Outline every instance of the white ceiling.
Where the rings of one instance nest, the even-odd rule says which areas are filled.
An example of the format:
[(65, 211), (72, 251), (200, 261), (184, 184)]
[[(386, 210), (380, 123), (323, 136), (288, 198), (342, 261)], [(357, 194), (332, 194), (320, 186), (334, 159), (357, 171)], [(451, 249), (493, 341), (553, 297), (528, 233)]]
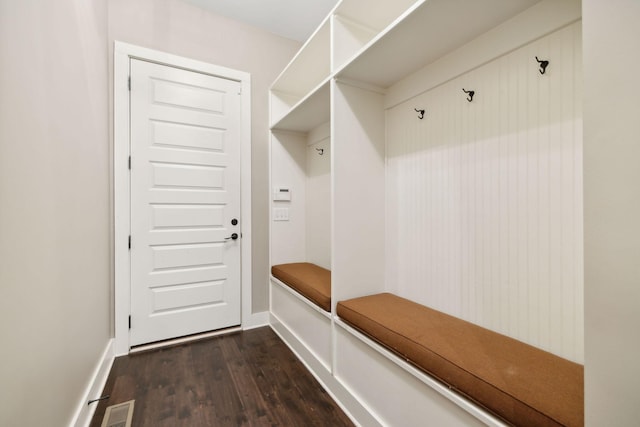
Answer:
[(287, 38), (302, 41), (306, 40), (339, 0), (183, 0), (220, 15), (226, 16), (258, 27)]

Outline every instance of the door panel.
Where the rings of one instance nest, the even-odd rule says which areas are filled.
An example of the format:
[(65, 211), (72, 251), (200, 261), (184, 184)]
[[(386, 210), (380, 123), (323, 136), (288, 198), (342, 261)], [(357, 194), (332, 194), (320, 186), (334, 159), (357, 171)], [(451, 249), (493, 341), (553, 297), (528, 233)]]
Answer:
[(131, 259), (131, 305), (132, 325), (130, 341), (131, 346), (223, 328), (240, 324), (240, 240), (228, 239), (234, 233), (240, 234), (240, 224), (233, 226), (230, 220), (240, 217), (240, 109), (239, 82), (133, 59), (131, 65), (131, 232), (132, 236)]
[(154, 141), (157, 146), (161, 146), (212, 151), (223, 151), (224, 130), (181, 124), (155, 121), (151, 121), (150, 123)]

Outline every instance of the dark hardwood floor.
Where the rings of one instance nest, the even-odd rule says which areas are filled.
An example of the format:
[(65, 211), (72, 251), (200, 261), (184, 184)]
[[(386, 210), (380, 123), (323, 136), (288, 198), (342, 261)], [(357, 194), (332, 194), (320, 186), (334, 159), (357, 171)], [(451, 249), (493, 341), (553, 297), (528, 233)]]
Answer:
[(100, 427), (107, 406), (135, 399), (133, 425), (149, 427), (250, 426), (353, 426), (353, 424), (290, 350), (269, 327), (266, 327), (217, 337), (173, 347), (120, 357), (115, 360), (102, 395), (110, 394), (110, 398), (99, 403), (90, 427)]

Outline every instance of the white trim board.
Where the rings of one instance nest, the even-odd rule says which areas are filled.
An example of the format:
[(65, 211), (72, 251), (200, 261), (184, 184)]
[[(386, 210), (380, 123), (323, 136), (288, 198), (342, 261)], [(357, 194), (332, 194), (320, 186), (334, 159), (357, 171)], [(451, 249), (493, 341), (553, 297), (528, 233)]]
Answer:
[(251, 244), (252, 240), (251, 220), (251, 77), (249, 73), (211, 64), (121, 42), (114, 41), (114, 150), (113, 168), (114, 184), (114, 232), (115, 292), (115, 355), (123, 355), (129, 352), (129, 338), (128, 317), (130, 313), (130, 259), (128, 247), (128, 237), (130, 233), (130, 193), (128, 168), (129, 146), (129, 95), (128, 84), (130, 59), (135, 58), (238, 81), (241, 85), (241, 196), (242, 234), (241, 268), (242, 324), (253, 323), (251, 310), (252, 300)]
[(114, 339), (110, 339), (100, 359), (97, 364), (78, 405), (75, 412), (70, 425), (76, 427), (88, 427), (90, 424), (98, 404), (98, 402), (93, 403), (89, 406), (88, 401), (99, 398), (104, 388), (114, 360)]
[(242, 330), (249, 330), (261, 327), (269, 326), (270, 315), (269, 311), (261, 311), (263, 312), (254, 313), (247, 319), (243, 318)]

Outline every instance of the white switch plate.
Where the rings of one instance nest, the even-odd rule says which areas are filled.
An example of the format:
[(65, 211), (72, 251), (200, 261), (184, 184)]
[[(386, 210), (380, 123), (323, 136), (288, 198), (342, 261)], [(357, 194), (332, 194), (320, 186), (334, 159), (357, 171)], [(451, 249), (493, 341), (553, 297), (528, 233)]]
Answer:
[(289, 221), (289, 209), (287, 208), (274, 208), (273, 215), (273, 220), (276, 221)]

